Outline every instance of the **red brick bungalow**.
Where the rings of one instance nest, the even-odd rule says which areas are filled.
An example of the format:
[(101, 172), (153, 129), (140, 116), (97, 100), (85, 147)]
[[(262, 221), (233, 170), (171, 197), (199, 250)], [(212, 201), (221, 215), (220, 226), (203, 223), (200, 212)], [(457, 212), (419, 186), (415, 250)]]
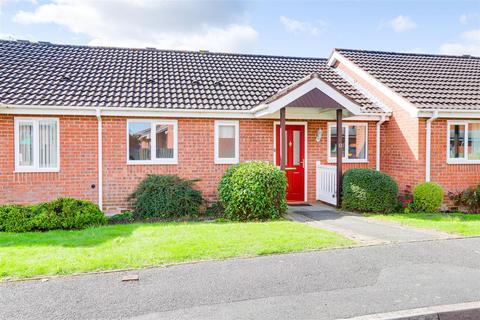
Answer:
[[(343, 170), (355, 167), (365, 167), (387, 172), (397, 180), (402, 190), (408, 185), (430, 180), (440, 183), (446, 191), (459, 191), (480, 182), (480, 58), (334, 49), (330, 59), (305, 58), (140, 49), (88, 47), (19, 41), (0, 41), (0, 203), (33, 203), (66, 196), (90, 200), (98, 203), (106, 213), (115, 213), (127, 208), (127, 197), (146, 174), (177, 174), (182, 177), (202, 179), (198, 185), (208, 199), (215, 199), (218, 180), (228, 166), (239, 161), (260, 160), (284, 165), (289, 180), (288, 201), (336, 201), (336, 163), (341, 160)], [(343, 157), (336, 158), (337, 120), (342, 120)], [(285, 123), (286, 148), (280, 148), (281, 123)]]

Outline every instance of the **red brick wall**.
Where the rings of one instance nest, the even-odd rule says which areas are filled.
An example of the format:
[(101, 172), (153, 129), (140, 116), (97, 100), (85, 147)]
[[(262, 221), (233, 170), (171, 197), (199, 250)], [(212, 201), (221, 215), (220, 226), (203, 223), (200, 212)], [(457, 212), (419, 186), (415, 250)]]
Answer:
[[(128, 207), (126, 198), (146, 175), (151, 173), (160, 174), (176, 174), (184, 178), (201, 179), (196, 185), (203, 191), (205, 197), (209, 199), (215, 199), (218, 182), (228, 165), (214, 164), (214, 119), (178, 119), (178, 165), (126, 165), (126, 118), (112, 117), (103, 117), (104, 185), (104, 207), (106, 212), (117, 212)], [(240, 120), (240, 127), (241, 142), (240, 147), (240, 161), (253, 160), (273, 160), (273, 122), (269, 120)]]
[[(328, 123), (333, 121), (308, 121), (307, 147), (308, 151), (308, 201), (315, 201), (316, 173), (316, 162), (319, 161), (324, 165), (335, 165), (335, 163), (328, 163), (327, 159), (328, 153), (327, 146), (327, 138), (328, 140), (327, 129)], [(368, 168), (375, 169), (376, 165), (376, 129), (375, 122), (368, 122), (368, 146), (367, 163), (344, 163), (342, 166), (343, 171), (353, 168)], [(318, 129), (321, 129), (323, 133), (320, 143), (315, 140)]]
[(16, 203), (20, 204), (31, 203), (36, 203), (67, 196), (94, 201), (96, 202), (98, 197), (97, 186), (92, 190), (91, 184), (97, 185), (97, 122), (95, 117), (64, 116), (58, 117), (61, 135), (60, 144), (60, 172), (52, 173), (14, 173), (14, 117), (10, 115), (0, 115), (0, 148), (1, 152), (0, 163), (0, 203)]
[[(400, 191), (404, 190), (407, 185), (413, 187), (418, 183), (425, 181), (426, 143), (426, 118), (414, 118), (405, 110), (365, 81), (354, 72), (344, 65), (340, 64), (336, 66), (360, 83), (365, 88), (391, 108), (393, 112), (390, 120), (383, 124), (381, 148), (381, 170), (395, 178), (399, 185)], [(455, 192), (480, 183), (480, 164), (447, 164), (446, 156), (447, 122), (446, 118), (432, 122), (431, 149), (431, 180), (440, 184), (444, 189), (446, 194), (450, 191)]]
[(392, 114), (389, 120), (382, 125), (381, 162), (381, 171), (385, 172), (393, 177), (399, 185), (400, 190), (404, 190), (407, 185), (414, 185), (419, 182), (424, 180), (425, 174), (425, 148), (421, 141), (425, 136), (425, 130), (418, 118), (412, 116), (400, 106), (386, 96), (347, 67), (341, 63), (336, 66), (354, 79), (362, 86), (388, 106), (392, 110)]
[(447, 164), (447, 119), (440, 119), (432, 122), (431, 155), (431, 181), (436, 182), (443, 186), (446, 194), (448, 191), (455, 192), (461, 191), (470, 186), (474, 186), (480, 184), (480, 164)]
[[(14, 116), (0, 116), (0, 149), (4, 156), (0, 160), (0, 203), (34, 203), (51, 200), (61, 196), (68, 196), (97, 202), (98, 187), (92, 189), (90, 185), (97, 184), (97, 121), (95, 117), (60, 116), (60, 173), (14, 173)], [(185, 178), (199, 178), (198, 186), (203, 192), (205, 197), (212, 200), (216, 198), (217, 184), (227, 166), (214, 164), (214, 119), (178, 119), (178, 165), (126, 165), (126, 130), (127, 119), (122, 117), (103, 117), (103, 164), (104, 168), (103, 195), (104, 212), (115, 213), (128, 207), (127, 197), (144, 177), (149, 173), (162, 174), (176, 174)], [(241, 119), (240, 124), (240, 161), (254, 160), (273, 161), (273, 120), (253, 120)], [(317, 160), (327, 164), (327, 121), (308, 121), (308, 201), (315, 201), (315, 165)], [(371, 122), (369, 126), (368, 155), (368, 163), (356, 164), (344, 164), (344, 170), (354, 167), (366, 167), (375, 168), (375, 123)], [(322, 141), (317, 143), (315, 138), (318, 128), (323, 130)]]

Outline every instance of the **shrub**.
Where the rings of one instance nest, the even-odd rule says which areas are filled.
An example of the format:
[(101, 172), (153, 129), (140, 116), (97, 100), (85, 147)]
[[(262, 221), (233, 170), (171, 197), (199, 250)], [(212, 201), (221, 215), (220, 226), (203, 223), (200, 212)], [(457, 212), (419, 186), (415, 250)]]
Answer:
[(132, 212), (128, 211), (122, 213), (113, 215), (108, 217), (108, 223), (111, 224), (125, 224), (133, 222), (134, 220)]
[(343, 190), (342, 207), (347, 210), (355, 210), (363, 212), (373, 212), (386, 213), (394, 211), (398, 204), (397, 197), (398, 191), (398, 187), (395, 181), (387, 174), (369, 169), (351, 169), (345, 172), (343, 179)]
[(219, 186), (219, 196), (224, 209), (224, 215), (226, 219), (243, 221), (277, 219), (281, 217), (287, 210), (286, 201), (286, 190), (287, 182), (285, 173), (273, 165), (265, 162), (249, 162), (239, 164), (231, 167), (226, 171), (221, 180)]
[(421, 183), (415, 186), (413, 190), (413, 207), (415, 211), (420, 212), (425, 212), (430, 213), (438, 211), (443, 201), (444, 195), (443, 190), (441, 186), (435, 183), (431, 182), (424, 182), (426, 183)]
[(16, 232), (39, 231), (43, 231), (59, 229), (83, 229), (92, 226), (102, 225), (106, 223), (106, 218), (100, 210), (97, 205), (89, 201), (78, 200), (69, 198), (60, 198), (53, 201), (36, 205), (23, 206), (19, 205), (8, 205), (0, 206), (0, 231)]
[(151, 218), (170, 219), (185, 216), (197, 216), (203, 200), (201, 191), (194, 189), (193, 185), (197, 180), (185, 180), (173, 175), (150, 175), (143, 179), (134, 192), (129, 197), (132, 203), (134, 219), (147, 219)]
[(471, 187), (461, 192), (456, 194), (452, 193), (449, 194), (449, 198), (455, 203), (455, 205), (464, 207), (471, 213), (480, 213), (480, 184), (475, 187)]
[(34, 228), (33, 218), (35, 210), (34, 211), (35, 206), (9, 205), (0, 205), (0, 231), (13, 232), (24, 232), (33, 230)]

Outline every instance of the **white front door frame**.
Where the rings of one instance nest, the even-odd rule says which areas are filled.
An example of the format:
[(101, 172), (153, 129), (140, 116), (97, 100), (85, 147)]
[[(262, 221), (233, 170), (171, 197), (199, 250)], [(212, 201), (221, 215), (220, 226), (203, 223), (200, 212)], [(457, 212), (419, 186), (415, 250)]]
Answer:
[[(304, 175), (304, 201), (307, 202), (308, 200), (308, 121), (286, 121), (285, 125), (303, 125), (305, 129), (304, 130), (304, 147), (305, 157), (304, 162), (305, 166)], [(273, 162), (276, 166), (276, 126), (281, 123), (278, 121), (274, 121), (273, 126)]]

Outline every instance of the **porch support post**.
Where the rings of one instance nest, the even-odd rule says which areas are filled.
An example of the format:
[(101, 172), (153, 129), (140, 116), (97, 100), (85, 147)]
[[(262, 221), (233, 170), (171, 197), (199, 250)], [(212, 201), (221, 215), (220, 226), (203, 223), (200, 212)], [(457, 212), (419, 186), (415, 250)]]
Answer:
[(336, 188), (337, 192), (336, 203), (337, 207), (341, 207), (341, 202), (342, 180), (342, 158), (344, 146), (343, 143), (342, 120), (342, 109), (336, 109), (336, 123), (337, 139), (336, 144), (337, 142), (337, 157), (336, 161), (337, 169), (337, 184)]
[(281, 141), (280, 146), (281, 144), (280, 163), (280, 168), (281, 170), (285, 170), (286, 149), (287, 143), (286, 133), (285, 126), (286, 118), (285, 107), (284, 107), (280, 109), (280, 137)]

